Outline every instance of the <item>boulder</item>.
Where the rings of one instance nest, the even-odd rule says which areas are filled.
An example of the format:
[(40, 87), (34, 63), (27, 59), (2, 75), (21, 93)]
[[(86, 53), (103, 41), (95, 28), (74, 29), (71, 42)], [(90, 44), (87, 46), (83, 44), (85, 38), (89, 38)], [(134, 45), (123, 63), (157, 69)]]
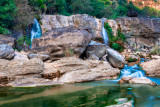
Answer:
[(125, 58), (118, 52), (110, 48), (106, 48), (108, 49), (106, 50), (108, 55), (108, 59), (111, 65), (116, 68), (124, 68), (124, 67), (126, 63)]
[(61, 83), (72, 83), (81, 82), (90, 81), (106, 79), (113, 79), (117, 78), (121, 70), (113, 68), (108, 62), (95, 60), (82, 60), (78, 58), (73, 57), (69, 57), (67, 58), (63, 58), (59, 60), (52, 63), (45, 63), (44, 72), (42, 73), (42, 77), (44, 77), (46, 79), (53, 79), (55, 81), (59, 81)]
[(56, 15), (43, 15), (42, 18), (41, 23), (42, 21), (42, 26), (41, 24), (42, 30), (43, 35), (44, 33), (52, 31), (52, 29), (58, 28), (69, 27), (73, 27), (78, 28), (80, 29), (89, 31), (93, 36), (94, 37), (100, 37), (102, 38), (101, 32), (102, 28), (102, 24), (100, 19), (95, 18), (86, 14), (79, 14), (70, 16)]
[(160, 59), (156, 60), (153, 60), (146, 62), (141, 63), (140, 65), (143, 69), (144, 71), (145, 69), (145, 74), (148, 76), (160, 76)]
[(8, 35), (4, 35), (0, 34), (0, 44), (8, 44), (9, 45), (13, 48), (15, 48), (15, 38), (12, 37)]
[(29, 59), (38, 58), (42, 60), (43, 61), (44, 61), (48, 60), (50, 56), (49, 55), (39, 54), (30, 54), (28, 55)]
[(9, 59), (9, 60), (14, 58), (15, 54), (14, 50), (10, 45), (6, 44), (0, 44), (0, 59)]
[(89, 59), (96, 59), (97, 60), (102, 59), (103, 56), (107, 54), (106, 51), (107, 46), (104, 45), (106, 44), (99, 43), (95, 41), (91, 41), (90, 45), (89, 43), (88, 46), (86, 48), (85, 52), (83, 53), (84, 57), (88, 58)]
[(68, 56), (74, 56), (74, 55), (79, 57), (84, 51), (88, 44), (90, 43), (92, 35), (88, 32), (85, 30), (81, 30), (73, 28), (57, 28), (59, 29), (54, 29), (50, 32), (46, 33), (42, 37), (33, 39), (32, 46), (32, 48), (30, 54), (43, 54), (50, 55), (50, 59), (53, 60), (57, 60), (63, 57)]

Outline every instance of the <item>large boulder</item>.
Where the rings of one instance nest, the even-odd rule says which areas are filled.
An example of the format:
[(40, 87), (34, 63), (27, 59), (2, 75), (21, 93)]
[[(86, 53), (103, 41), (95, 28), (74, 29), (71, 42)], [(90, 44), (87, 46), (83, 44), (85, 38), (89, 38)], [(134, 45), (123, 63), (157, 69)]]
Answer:
[(113, 79), (117, 78), (120, 73), (120, 70), (112, 67), (108, 62), (95, 60), (82, 60), (78, 58), (73, 57), (69, 57), (67, 58), (63, 58), (59, 60), (52, 63), (45, 63), (44, 72), (42, 73), (42, 77), (46, 79), (53, 79), (54, 81), (58, 81), (61, 83), (72, 83), (81, 82), (90, 81), (106, 79)]
[(156, 60), (153, 60), (146, 62), (141, 63), (141, 68), (142, 66), (143, 70), (145, 70), (145, 74), (148, 76), (160, 76), (160, 59)]
[(88, 59), (96, 59), (97, 60), (102, 59), (103, 56), (107, 54), (106, 51), (107, 46), (104, 46), (106, 45), (95, 41), (91, 41), (90, 45), (89, 43), (88, 46), (87, 46), (85, 51), (82, 55), (82, 57), (86, 57)]
[(12, 37), (8, 35), (4, 35), (0, 34), (0, 44), (8, 44), (9, 45), (13, 48), (15, 48), (15, 38)]
[(86, 14), (78, 14), (76, 15), (69, 16), (57, 15), (43, 15), (42, 18), (41, 23), (42, 21), (42, 32), (43, 34), (47, 32), (50, 32), (52, 29), (57, 28), (69, 27), (73, 27), (85, 30), (88, 30), (93, 36), (94, 37), (100, 37), (102, 38), (101, 32), (102, 28), (102, 24), (100, 19), (95, 18)]
[(50, 55), (50, 59), (53, 60), (57, 60), (65, 56), (68, 56), (68, 54), (72, 56), (74, 55), (79, 56), (83, 53), (86, 47), (91, 40), (92, 35), (88, 32), (85, 30), (81, 30), (73, 28), (60, 28), (56, 29), (53, 29), (53, 30), (49, 32), (44, 34), (41, 38), (37, 38), (33, 40), (32, 45), (32, 47), (31, 54), (35, 53), (36, 54), (43, 54)]
[(10, 45), (6, 44), (0, 44), (0, 59), (9, 59), (9, 60), (14, 58), (15, 54), (14, 50)]
[(107, 48), (108, 59), (112, 66), (118, 68), (124, 68), (124, 67), (126, 63), (125, 58), (118, 52), (110, 48)]

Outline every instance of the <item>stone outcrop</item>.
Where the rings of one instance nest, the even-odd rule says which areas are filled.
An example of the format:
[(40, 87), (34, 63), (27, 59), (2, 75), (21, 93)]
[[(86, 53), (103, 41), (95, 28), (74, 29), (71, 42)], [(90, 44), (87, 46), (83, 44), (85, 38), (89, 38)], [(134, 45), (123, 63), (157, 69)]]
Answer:
[(129, 46), (133, 46), (135, 45), (136, 47), (143, 48), (145, 47), (150, 48), (156, 45), (160, 45), (160, 26), (159, 28), (160, 24), (160, 18), (139, 18), (135, 17), (131, 18), (127, 17), (123, 17), (121, 18), (117, 18), (116, 21), (118, 24), (120, 28), (121, 32), (125, 34), (127, 38), (126, 40), (127, 40), (129, 44), (127, 45)]
[(9, 60), (14, 58), (15, 54), (14, 50), (10, 45), (6, 44), (0, 44), (0, 59), (9, 59)]
[(15, 46), (15, 38), (12, 37), (8, 35), (4, 35), (0, 34), (0, 44), (7, 44), (11, 46), (13, 49)]
[(100, 37), (102, 38), (101, 32), (102, 28), (101, 20), (93, 17), (86, 14), (78, 14), (76, 15), (69, 16), (57, 15), (43, 15), (42, 18), (41, 23), (42, 21), (42, 32), (43, 34), (50, 31), (55, 28), (72, 27), (85, 30), (89, 31), (93, 36), (94, 37)]
[(32, 43), (32, 49), (30, 53), (33, 54), (43, 54), (50, 55), (50, 59), (53, 60), (57, 60), (63, 57), (68, 55), (69, 53), (72, 57), (74, 55), (79, 56), (83, 53), (87, 45), (90, 43), (92, 35), (88, 32), (85, 30), (81, 30), (73, 28), (60, 28), (56, 29), (51, 29), (53, 30), (49, 32), (44, 34), (42, 37), (34, 39)]
[(121, 54), (114, 50), (110, 48), (106, 48), (108, 49), (106, 50), (108, 55), (108, 59), (110, 63), (113, 67), (120, 68), (124, 68), (124, 67), (126, 63), (125, 59), (124, 58)]
[(108, 62), (95, 60), (82, 60), (77, 58), (71, 57), (67, 57), (69, 58), (63, 58), (59, 60), (52, 63), (45, 63), (45, 68), (43, 74), (42, 72), (42, 77), (46, 79), (53, 79), (55, 81), (59, 81), (61, 83), (71, 83), (82, 82), (98, 80), (107, 79), (113, 79), (117, 78), (120, 72), (120, 70), (113, 68)]
[(145, 78), (141, 78), (129, 77), (122, 77), (120, 81), (119, 79), (119, 83), (121, 84), (125, 83), (134, 84), (146, 84), (153, 85), (157, 85), (157, 84), (151, 81), (151, 80), (144, 77)]
[(146, 62), (141, 63), (141, 68), (142, 66), (143, 70), (145, 70), (145, 74), (148, 76), (160, 76), (160, 59), (156, 60), (153, 60)]

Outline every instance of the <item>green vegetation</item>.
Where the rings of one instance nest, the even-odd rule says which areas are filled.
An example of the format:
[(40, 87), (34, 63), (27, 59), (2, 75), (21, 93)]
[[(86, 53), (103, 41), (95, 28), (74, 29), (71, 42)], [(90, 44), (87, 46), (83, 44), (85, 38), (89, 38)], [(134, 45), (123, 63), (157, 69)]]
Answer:
[(104, 17), (110, 19), (114, 19), (118, 17), (125, 16), (126, 16), (127, 12), (132, 9), (132, 10), (136, 11), (139, 15), (139, 16), (160, 17), (160, 11), (149, 7), (145, 7), (141, 9), (133, 4), (132, 2), (128, 3), (127, 4), (127, 0), (1, 0), (0, 3), (0, 29), (0, 33), (3, 34), (8, 34), (13, 30), (17, 31), (22, 30), (25, 35), (26, 28), (30, 27), (34, 17), (36, 17), (39, 21), (40, 19), (40, 15), (43, 14), (59, 14), (63, 15), (82, 14), (88, 14), (95, 17), (100, 18)]
[(113, 36), (112, 28), (110, 27), (108, 23), (105, 23), (104, 26), (108, 34), (109, 38), (109, 46), (118, 51), (121, 52), (124, 50), (124, 44), (126, 37), (125, 39), (125, 35), (120, 32), (120, 30), (118, 30), (118, 32), (117, 36)]
[(31, 45), (31, 40), (26, 37), (27, 36), (21, 36), (23, 37), (19, 37), (18, 41), (17, 41), (19, 45), (24, 45), (26, 42), (27, 45)]

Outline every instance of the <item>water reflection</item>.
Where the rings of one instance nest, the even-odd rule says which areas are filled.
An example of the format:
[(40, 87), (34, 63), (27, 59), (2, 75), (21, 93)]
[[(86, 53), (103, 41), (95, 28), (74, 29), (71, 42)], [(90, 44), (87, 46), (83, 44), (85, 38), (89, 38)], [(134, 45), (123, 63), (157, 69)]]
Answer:
[(108, 105), (117, 104), (116, 99), (119, 98), (126, 98), (129, 100), (134, 100), (134, 104), (133, 105), (137, 107), (159, 107), (156, 105), (160, 105), (160, 100), (158, 96), (160, 96), (160, 91), (159, 93), (160, 88), (159, 86), (155, 87), (154, 87), (147, 85), (130, 85), (128, 84), (120, 85), (114, 82), (108, 81), (96, 81), (98, 82), (79, 83), (79, 84), (56, 86), (45, 87), (25, 88), (1, 88), (0, 93), (0, 106), (3, 107), (104, 107)]

